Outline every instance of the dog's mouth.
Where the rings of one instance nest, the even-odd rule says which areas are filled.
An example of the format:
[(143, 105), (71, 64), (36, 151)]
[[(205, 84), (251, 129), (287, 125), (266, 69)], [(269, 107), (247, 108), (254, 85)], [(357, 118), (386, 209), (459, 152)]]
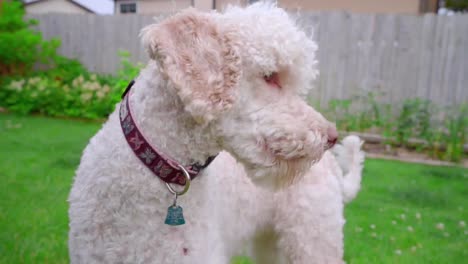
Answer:
[(287, 148), (282, 148), (276, 147), (263, 137), (262, 137), (256, 141), (257, 155), (252, 155), (248, 157), (238, 158), (244, 165), (249, 176), (255, 184), (269, 188), (280, 189), (291, 185), (299, 181), (305, 173), (312, 165), (320, 160), (324, 151), (325, 151), (332, 146), (322, 145), (312, 156), (310, 151), (306, 151), (303, 144), (299, 144), (295, 146), (291, 146), (290, 144), (284, 144)]
[(265, 162), (262, 162), (262, 164), (271, 164), (265, 167), (274, 166), (280, 162), (296, 162), (301, 160), (305, 160), (309, 159), (308, 162), (312, 163), (316, 163), (321, 159), (316, 157), (321, 156), (323, 152), (331, 148), (335, 144), (326, 143), (323, 147), (319, 147), (320, 149), (316, 151), (312, 151), (307, 149), (304, 143), (297, 143), (294, 145), (288, 144), (284, 144), (285, 148), (277, 147), (270, 141), (264, 137), (259, 138), (261, 139), (257, 139), (256, 145), (260, 149)]

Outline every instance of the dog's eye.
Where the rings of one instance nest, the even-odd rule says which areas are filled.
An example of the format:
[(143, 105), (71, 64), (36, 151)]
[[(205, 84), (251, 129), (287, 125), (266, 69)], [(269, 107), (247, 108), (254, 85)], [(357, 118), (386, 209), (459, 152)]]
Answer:
[(279, 88), (281, 88), (281, 85), (279, 75), (277, 72), (272, 72), (272, 73), (264, 75), (263, 77), (266, 83), (271, 86)]

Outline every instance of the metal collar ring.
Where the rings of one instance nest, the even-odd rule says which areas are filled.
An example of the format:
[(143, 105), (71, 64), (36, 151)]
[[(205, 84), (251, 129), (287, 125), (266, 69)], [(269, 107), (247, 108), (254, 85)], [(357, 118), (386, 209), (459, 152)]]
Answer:
[(183, 166), (179, 164), (179, 168), (181, 169), (186, 180), (185, 182), (184, 189), (181, 191), (177, 191), (173, 189), (169, 183), (166, 183), (166, 186), (171, 193), (177, 196), (180, 196), (184, 194), (188, 191), (189, 188), (191, 183), (191, 179), (190, 175), (187, 171)]

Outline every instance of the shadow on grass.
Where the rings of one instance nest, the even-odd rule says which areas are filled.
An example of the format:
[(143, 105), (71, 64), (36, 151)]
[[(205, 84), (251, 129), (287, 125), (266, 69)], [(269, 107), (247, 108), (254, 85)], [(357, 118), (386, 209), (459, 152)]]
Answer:
[(448, 179), (446, 180), (459, 179), (468, 178), (468, 173), (465, 171), (460, 170), (459, 172), (455, 170), (455, 173), (453, 168), (443, 167), (432, 167), (428, 169), (423, 169), (422, 172), (425, 175), (434, 177), (439, 178)]
[(399, 201), (403, 204), (410, 203), (417, 206), (425, 207), (440, 208), (449, 205), (449, 198), (446, 194), (438, 192), (429, 191), (417, 188), (416, 186), (411, 188), (390, 191), (391, 196), (396, 200), (395, 202)]
[(75, 153), (71, 154), (68, 154), (64, 156), (51, 161), (50, 165), (53, 167), (55, 167), (67, 169), (74, 169), (78, 167), (80, 160), (80, 155), (78, 155)]

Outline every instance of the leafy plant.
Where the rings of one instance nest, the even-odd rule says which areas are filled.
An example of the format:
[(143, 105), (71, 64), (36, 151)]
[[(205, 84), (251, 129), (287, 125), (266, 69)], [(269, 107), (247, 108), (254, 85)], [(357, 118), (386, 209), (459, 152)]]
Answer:
[(121, 52), (121, 68), (116, 76), (106, 75), (99, 75), (90, 73), (77, 61), (66, 59), (61, 59), (57, 61), (63, 66), (43, 72), (41, 72), (34, 76), (13, 79), (6, 83), (0, 91), (0, 105), (14, 112), (23, 114), (38, 113), (51, 116), (63, 116), (87, 118), (91, 119), (104, 118), (113, 111), (115, 104), (121, 100), (121, 95), (128, 83), (138, 75), (141, 65), (133, 65), (130, 61), (128, 52)]
[(39, 76), (35, 77), (22, 79), (10, 82), (5, 88), (0, 91), (0, 99), (7, 108), (12, 111), (23, 114), (38, 113), (54, 116), (65, 116), (91, 118), (97, 118), (105, 116), (112, 110), (110, 106), (108, 96), (111, 90), (109, 85), (100, 83), (94, 74), (87, 80), (81, 75), (72, 81), (71, 85), (64, 84), (59, 80)]
[(379, 93), (370, 92), (364, 95), (358, 95), (354, 96), (350, 99), (333, 99), (329, 101), (328, 109), (324, 109), (325, 114), (331, 119), (336, 121), (337, 126), (340, 130), (351, 131), (363, 131), (383, 125), (384, 121), (383, 122), (386, 109), (383, 104), (379, 103), (377, 98)]
[(408, 146), (409, 139), (413, 138), (417, 138), (424, 139), (429, 141), (432, 139), (433, 133), (431, 129), (431, 126), (433, 122), (432, 117), (433, 113), (434, 112), (430, 110), (437, 108), (428, 101), (417, 98), (415, 99), (408, 99), (404, 101), (403, 105), (398, 117), (395, 121), (395, 138), (398, 145)]
[(446, 0), (445, 3), (445, 7), (452, 10), (457, 11), (461, 11), (465, 12), (468, 11), (468, 0)]
[(136, 78), (143, 67), (143, 65), (139, 63), (135, 64), (131, 62), (130, 58), (131, 54), (128, 51), (122, 50), (119, 53), (120, 61), (120, 65), (121, 65), (115, 78), (116, 82), (114, 84), (115, 90), (116, 88), (117, 93), (114, 93), (115, 97), (113, 100), (117, 102), (120, 100), (121, 94), (125, 89), (130, 81)]
[[(330, 100), (328, 108), (322, 110), (329, 119), (335, 121), (339, 130), (348, 131), (379, 133), (384, 137), (383, 145), (396, 145), (411, 148), (428, 153), (434, 157), (457, 162), (464, 158), (464, 144), (466, 143), (468, 122), (468, 105), (441, 108), (426, 100), (417, 98), (405, 100), (401, 105), (396, 104), (380, 103), (379, 94), (373, 92), (362, 95), (354, 96), (350, 99), (338, 100)], [(411, 139), (423, 139), (426, 144), (416, 144)]]
[(451, 115), (453, 117), (446, 119), (447, 136), (445, 142), (444, 141), (446, 148), (443, 159), (454, 161), (459, 161), (462, 159), (464, 152), (464, 145), (466, 141), (468, 126), (468, 105), (464, 104), (456, 112), (452, 112)]
[(39, 32), (32, 30), (31, 26), (38, 23), (34, 20), (25, 20), (24, 17), (25, 12), (20, 1), (0, 1), (0, 76), (23, 75), (31, 72), (36, 64), (39, 63), (46, 65), (52, 64), (58, 56), (55, 50), (60, 46), (60, 41), (56, 39), (45, 41)]

